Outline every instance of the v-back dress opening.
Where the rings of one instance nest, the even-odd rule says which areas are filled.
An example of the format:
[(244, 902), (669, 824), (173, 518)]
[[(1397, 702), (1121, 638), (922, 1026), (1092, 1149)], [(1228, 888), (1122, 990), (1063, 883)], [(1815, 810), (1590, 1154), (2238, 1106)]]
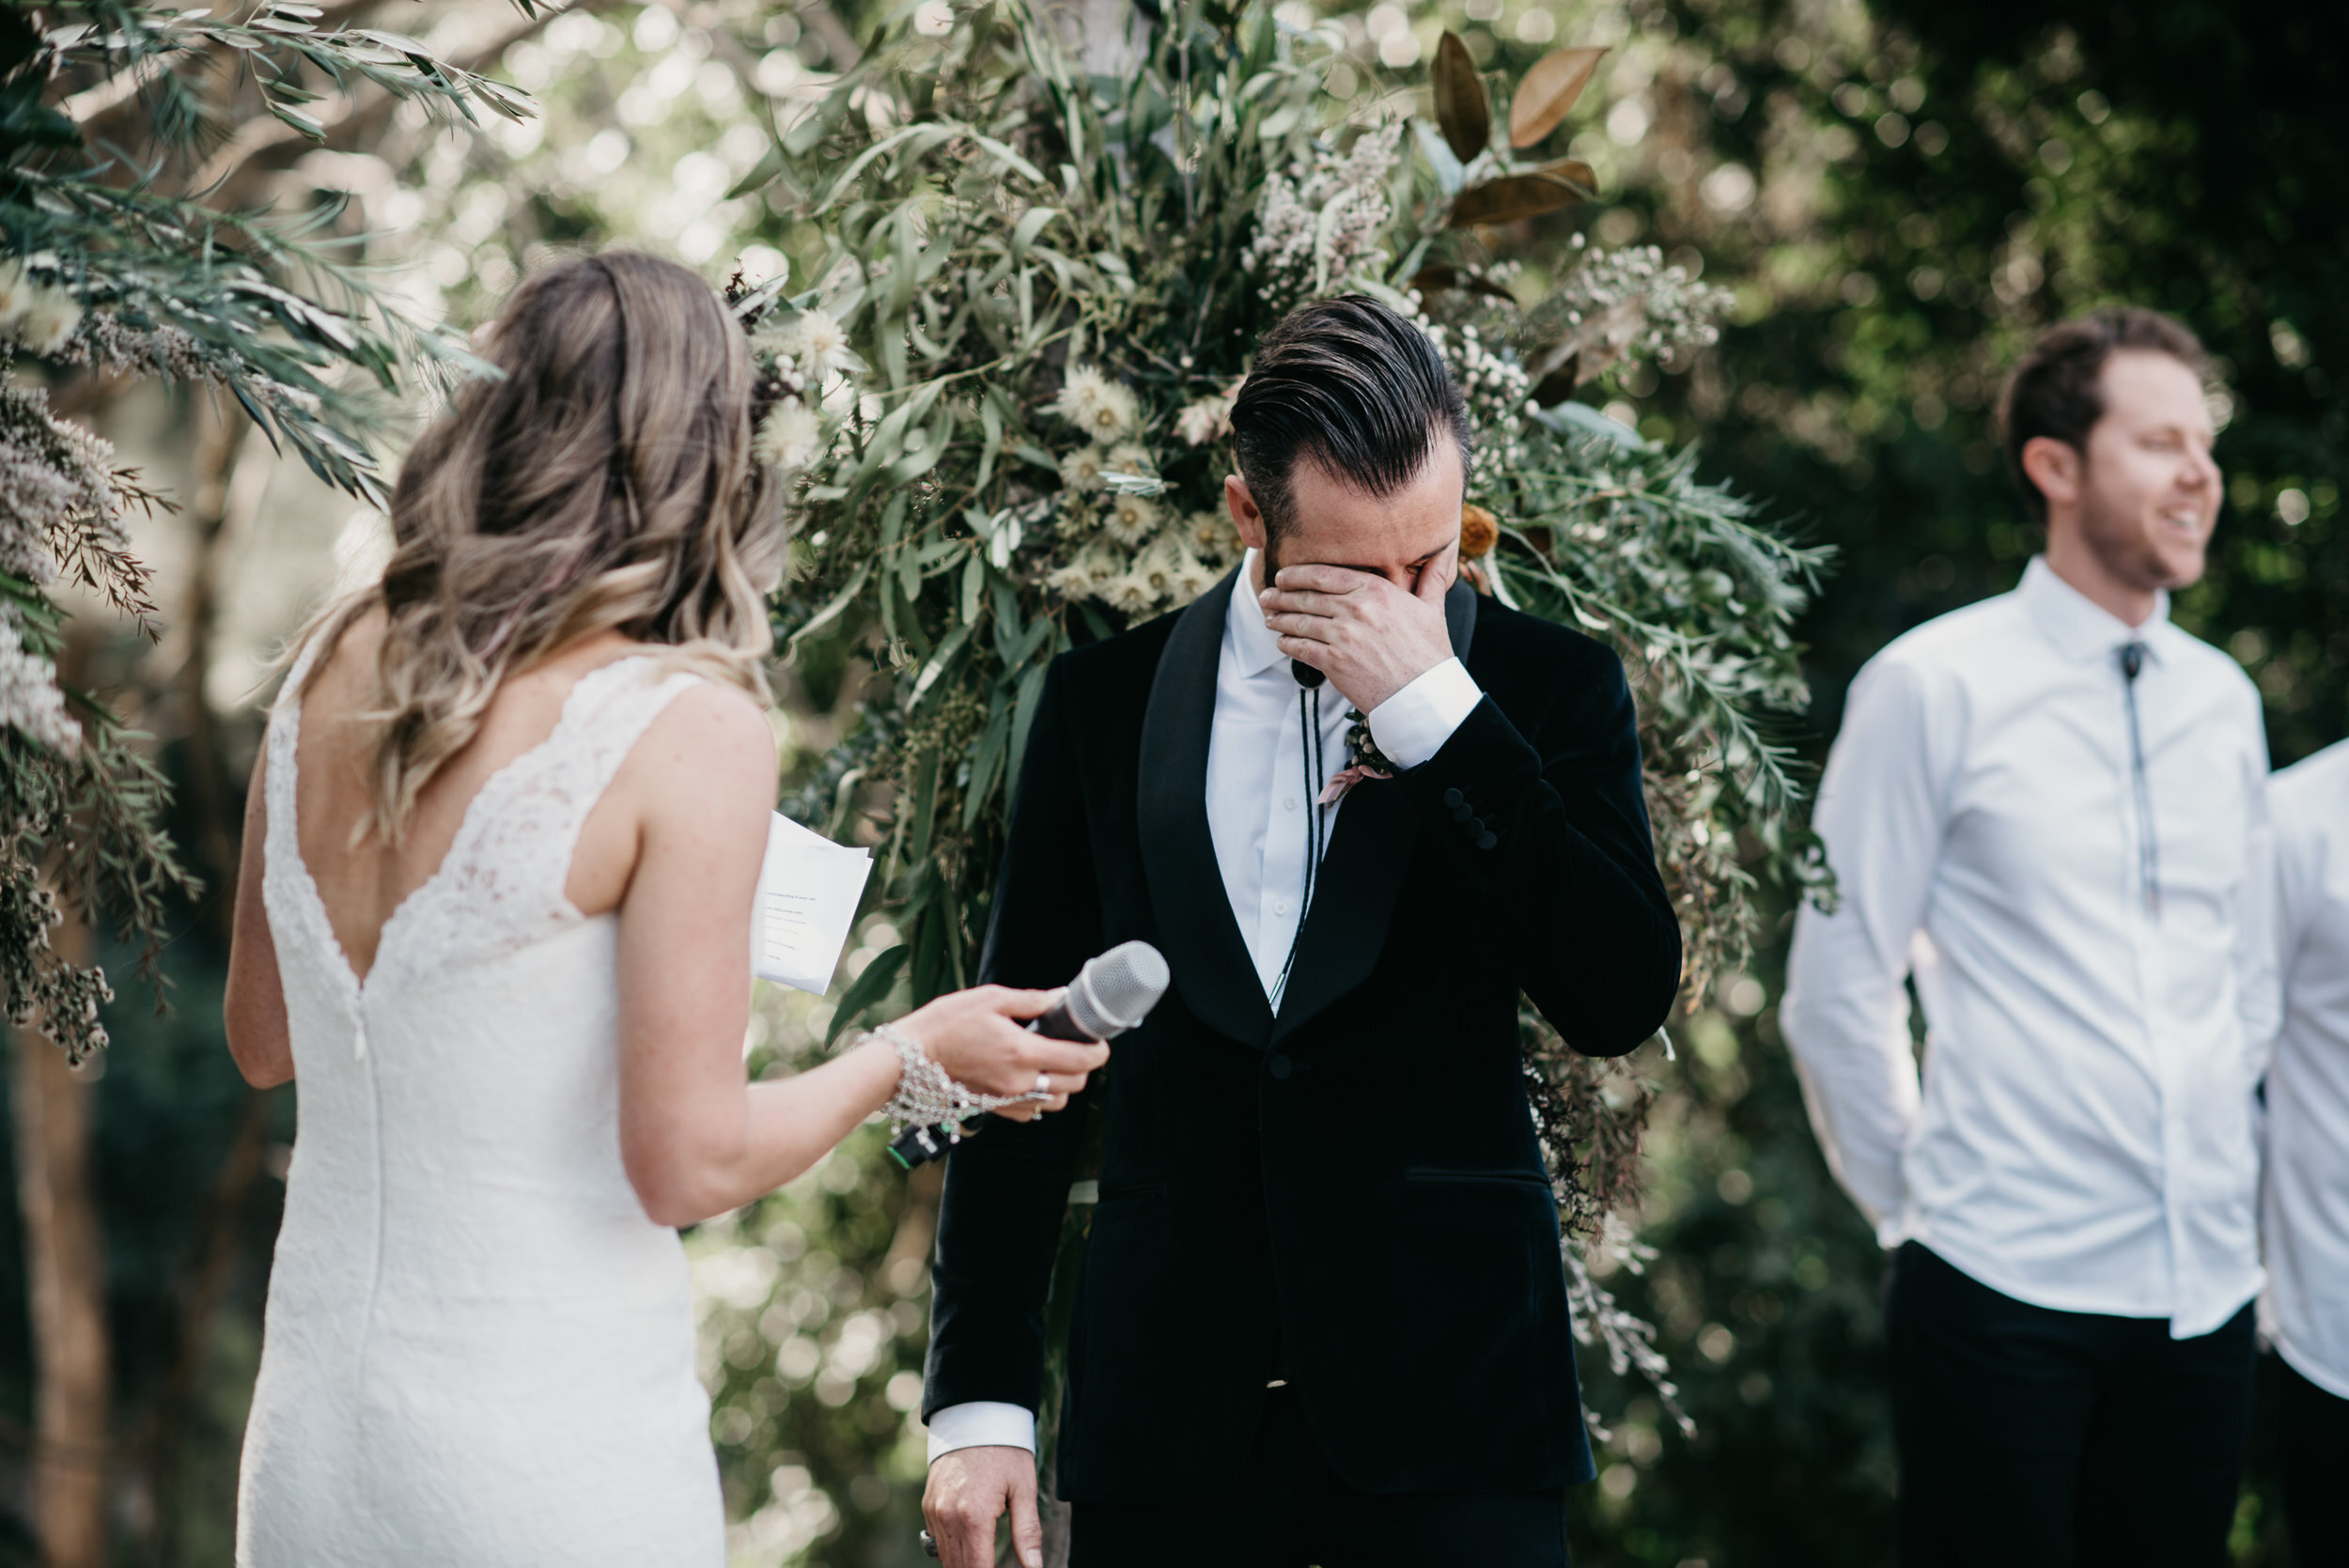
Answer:
[(264, 898), (290, 1023), (300, 1121), (268, 1296), (262, 1360), (242, 1452), (236, 1553), (239, 1568), (718, 1566), (725, 1560), (723, 1507), (696, 1363), (688, 1267), (676, 1232), (647, 1219), (622, 1166), (618, 1126), (616, 915), (583, 916), (565, 895), (573, 852), (585, 819), (646, 727), (696, 678), (632, 655), (579, 679), (551, 734), (479, 787), (441, 865), (386, 920), (365, 983), (353, 972), (301, 853), (297, 826), (298, 664), (268, 731)]

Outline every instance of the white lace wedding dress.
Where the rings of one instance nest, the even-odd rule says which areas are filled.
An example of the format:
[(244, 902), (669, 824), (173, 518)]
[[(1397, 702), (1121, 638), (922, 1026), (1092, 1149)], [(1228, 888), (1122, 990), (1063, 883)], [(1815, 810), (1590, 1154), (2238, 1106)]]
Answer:
[(364, 986), (348, 964), (299, 849), (296, 825), (298, 707), (290, 682), (268, 735), (265, 900), (289, 1015), (300, 1121), (267, 1305), (262, 1362), (243, 1449), (235, 1561), (243, 1568), (721, 1567), (725, 1558), (722, 1504), (695, 1353), (687, 1267), (677, 1234), (647, 1219), (623, 1171), (617, 1126), (615, 916), (583, 917), (564, 896), (573, 848), (585, 818), (644, 729), (692, 680), (637, 656), (597, 670), (576, 684), (550, 737), (483, 784), (439, 870), (388, 919)]

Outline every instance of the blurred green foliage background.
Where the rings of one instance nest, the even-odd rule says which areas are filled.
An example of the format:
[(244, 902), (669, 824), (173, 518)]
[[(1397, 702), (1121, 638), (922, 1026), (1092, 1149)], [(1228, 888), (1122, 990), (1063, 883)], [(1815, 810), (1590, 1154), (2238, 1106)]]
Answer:
[[(2264, 692), (2275, 761), (2293, 762), (2349, 730), (2349, 560), (2341, 508), (2349, 322), (2349, 144), (2336, 8), (2156, 0), (1934, 6), (1920, 0), (1481, 0), (1363, 8), (1289, 1), (1291, 20), (1343, 16), (1359, 93), (1420, 92), (1440, 30), (1459, 30), (1481, 64), (1514, 74), (1557, 43), (1610, 44), (1570, 151), (1597, 169), (1608, 201), (1544, 223), (1588, 225), (1609, 245), (1650, 240), (1739, 300), (1720, 345), (1621, 388), (1622, 412), (1653, 436), (1703, 442), (1704, 465), (1841, 555), (1806, 627), (1815, 703), (1800, 742), (1821, 755), (1857, 664), (1907, 626), (2014, 583), (2035, 543), (1999, 466), (1990, 416), (2000, 371), (2036, 326), (2101, 301), (2134, 300), (2182, 315), (2219, 357), (2230, 402), (2218, 455), (2230, 483), (2211, 574), (2175, 614), (2244, 662)], [(1697, 1568), (1888, 1562), (1894, 1471), (1878, 1363), (1882, 1255), (1818, 1157), (1774, 1018), (1782, 936), (1751, 973), (1726, 976), (1642, 1064), (1658, 1088), (1643, 1271), (1608, 1283), (1658, 1324), (1699, 1435), (1684, 1441), (1646, 1398), (1586, 1361), (1593, 1405), (1610, 1421), (1599, 1481), (1576, 1498), (1572, 1536), (1582, 1562)], [(550, 246), (623, 238), (723, 274), (732, 256), (774, 256), (786, 220), (764, 201), (725, 195), (763, 149), (760, 117), (868, 37), (879, 9), (731, 0), (583, 7), (502, 42), (514, 16), (488, 0), (436, 0), (431, 24), (495, 44), (497, 72), (540, 96), (543, 120), (463, 139), (387, 116), (366, 145), (310, 154), (280, 179), (280, 202), (343, 190), (417, 303), (470, 323)], [(219, 1038), (222, 914), (214, 897), (185, 911), (165, 959), (172, 1012), (124, 986), (95, 1107), (116, 1346), (115, 1555), (121, 1563), (226, 1563), (237, 1458), (292, 1104), (246, 1094)], [(910, 1564), (923, 1449), (915, 1416), (935, 1178), (901, 1177), (868, 1129), (806, 1180), (690, 1238), (739, 1563)], [(239, 473), (248, 514), (222, 546), (224, 677), (208, 691), (236, 800), (259, 725), (238, 679), (301, 598), (373, 548), (366, 520), (297, 478)], [(25, 1439), (33, 1393), (14, 1191), (0, 1205), (0, 1561), (27, 1560)], [(793, 767), (814, 767), (866, 668), (851, 654), (802, 672), (779, 722)], [(120, 413), (111, 433), (167, 483), (194, 479), (189, 410), (153, 399)], [(771, 991), (754, 1024), (753, 1071), (789, 1072), (822, 1036), (829, 1002)], [(2235, 1531), (2238, 1563), (2287, 1563), (2268, 1482), (2255, 1466)], [(145, 718), (185, 786), (192, 719), (158, 695)], [(169, 690), (161, 653), (112, 648), (111, 686)], [(868, 929), (849, 968), (894, 941)], [(181, 843), (219, 827), (186, 815)]]

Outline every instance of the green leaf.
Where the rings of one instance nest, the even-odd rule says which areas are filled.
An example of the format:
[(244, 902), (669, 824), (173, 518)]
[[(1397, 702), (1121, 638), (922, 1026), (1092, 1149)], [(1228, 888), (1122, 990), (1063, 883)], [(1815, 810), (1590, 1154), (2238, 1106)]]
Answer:
[(875, 955), (844, 991), (823, 1041), (827, 1050), (847, 1026), (885, 999), (910, 955), (910, 948), (902, 942)]
[(962, 819), (964, 832), (972, 831), (988, 803), (1003, 762), (1012, 722), (1011, 711), (998, 698), (994, 710), (974, 752), (970, 783), (966, 791)]

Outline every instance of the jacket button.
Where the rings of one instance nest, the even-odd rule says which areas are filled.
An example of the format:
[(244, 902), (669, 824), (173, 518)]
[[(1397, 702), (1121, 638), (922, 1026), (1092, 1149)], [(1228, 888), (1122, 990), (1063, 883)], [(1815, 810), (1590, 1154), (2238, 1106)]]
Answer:
[(1293, 1064), (1290, 1059), (1282, 1053), (1271, 1056), (1268, 1063), (1268, 1071), (1274, 1079), (1285, 1081), (1292, 1076)]
[(1475, 842), (1480, 850), (1488, 851), (1496, 847), (1498, 841), (1497, 836), (1488, 831), (1481, 831)]
[(1474, 818), (1474, 811), (1464, 800), (1463, 801), (1452, 807), (1451, 815), (1455, 821), (1466, 824)]
[(1449, 808), (1456, 809), (1462, 806), (1465, 799), (1461, 790), (1456, 787), (1445, 789), (1441, 798), (1444, 805)]

